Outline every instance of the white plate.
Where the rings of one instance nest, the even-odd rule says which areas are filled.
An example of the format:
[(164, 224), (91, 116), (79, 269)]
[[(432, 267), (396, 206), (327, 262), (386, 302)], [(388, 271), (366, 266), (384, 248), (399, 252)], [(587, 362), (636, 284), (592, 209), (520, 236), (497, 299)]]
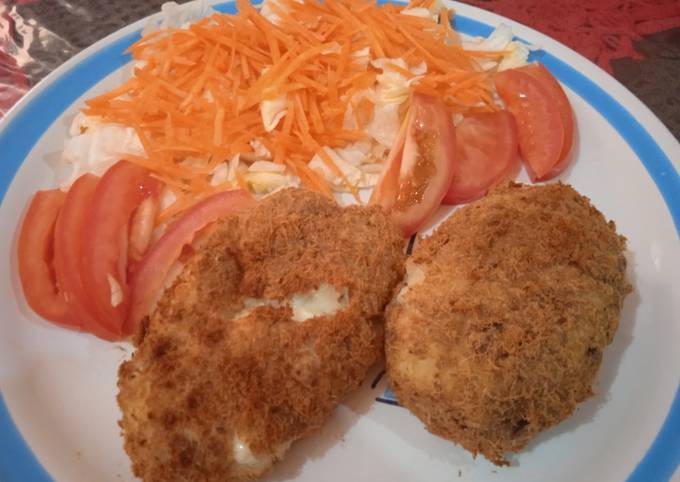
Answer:
[[(404, 409), (374, 400), (386, 398), (384, 380), (371, 389), (370, 381), (342, 405), (320, 433), (296, 444), (286, 459), (276, 467), (267, 480), (335, 481), (356, 480), (386, 481), (451, 480), (482, 481), (669, 480), (680, 461), (680, 401), (678, 395), (680, 351), (675, 347), (680, 336), (680, 177), (669, 159), (680, 160), (680, 145), (652, 113), (615, 80), (575, 52), (530, 29), (487, 12), (461, 4), (452, 4), (458, 12), (456, 28), (468, 35), (487, 35), (500, 21), (511, 25), (517, 36), (545, 49), (534, 54), (562, 81), (574, 108), (579, 132), (574, 166), (560, 177), (589, 197), (629, 240), (628, 260), (635, 291), (626, 300), (620, 326), (612, 345), (606, 349), (595, 396), (581, 405), (573, 417), (538, 437), (508, 468), (498, 468), (425, 431), (421, 423)], [(138, 35), (144, 21), (131, 25), (93, 45), (60, 67), (28, 94), (0, 125), (0, 219), (4, 228), (0, 234), (0, 303), (4, 312), (0, 320), (0, 408), (0, 479), (6, 482), (37, 480), (78, 481), (133, 480), (117, 424), (120, 414), (115, 400), (117, 367), (130, 351), (125, 345), (105, 343), (93, 337), (60, 329), (43, 321), (28, 309), (20, 293), (15, 256), (17, 225), (34, 190), (55, 186), (49, 163), (57, 159), (70, 122), (83, 100), (120, 82), (126, 58), (122, 52)]]

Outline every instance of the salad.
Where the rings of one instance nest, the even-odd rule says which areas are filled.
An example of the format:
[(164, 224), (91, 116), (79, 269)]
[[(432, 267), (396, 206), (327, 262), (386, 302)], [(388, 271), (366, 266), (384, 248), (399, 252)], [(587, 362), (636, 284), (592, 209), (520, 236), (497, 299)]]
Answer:
[(129, 49), (134, 63), (130, 78), (117, 88), (87, 101), (75, 120), (63, 151), (64, 165), (70, 168), (59, 189), (36, 192), (21, 227), (18, 249), (20, 278), (29, 306), (45, 319), (110, 340), (120, 340), (133, 332), (214, 221), (284, 187), (302, 186), (331, 197), (338, 192), (349, 192), (361, 203), (361, 191), (372, 189), (369, 202), (387, 208), (406, 237), (416, 232), (442, 203), (461, 204), (480, 198), (496, 185), (517, 175), (522, 161), (534, 182), (554, 178), (568, 165), (575, 127), (571, 108), (562, 87), (540, 63), (527, 63), (530, 47), (512, 39), (510, 28), (501, 25), (488, 39), (462, 40), (452, 27), (453, 12), (430, 1), (417, 0), (405, 6), (361, 0), (268, 0), (258, 9), (245, 0), (238, 0), (237, 15), (212, 14), (195, 22), (152, 29)]

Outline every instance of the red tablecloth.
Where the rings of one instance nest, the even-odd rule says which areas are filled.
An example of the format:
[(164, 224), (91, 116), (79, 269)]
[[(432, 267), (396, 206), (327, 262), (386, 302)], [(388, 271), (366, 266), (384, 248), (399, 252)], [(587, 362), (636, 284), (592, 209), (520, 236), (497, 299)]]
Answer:
[[(551, 36), (579, 52), (610, 72), (651, 108), (680, 140), (680, 0), (600, 0), (591, 2), (576, 0), (465, 0), (469, 3), (516, 20)], [(145, 0), (141, 2), (121, 0), (3, 0), (0, 4), (0, 117), (33, 85), (60, 64), (86, 46), (129, 23), (159, 10), (164, 0)]]

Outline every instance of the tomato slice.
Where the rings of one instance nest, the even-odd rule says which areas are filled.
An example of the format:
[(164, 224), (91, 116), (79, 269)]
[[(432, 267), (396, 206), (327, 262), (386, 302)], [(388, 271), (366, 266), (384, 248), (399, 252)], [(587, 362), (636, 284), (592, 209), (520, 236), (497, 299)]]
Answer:
[(90, 298), (83, 282), (80, 269), (83, 250), (83, 241), (87, 229), (86, 224), (95, 191), (99, 183), (99, 178), (91, 174), (84, 174), (73, 183), (69, 190), (55, 226), (54, 253), (54, 269), (57, 282), (63, 292), (70, 310), (82, 329), (99, 337), (108, 340), (117, 339), (116, 334), (104, 328), (96, 319), (94, 315), (95, 311), (91, 305)]
[(540, 63), (533, 63), (517, 69), (523, 72), (527, 73), (542, 83), (550, 92), (551, 96), (557, 104), (564, 129), (564, 140), (562, 149), (560, 153), (560, 161), (546, 177), (549, 178), (553, 177), (560, 173), (569, 163), (569, 156), (573, 144), (574, 132), (575, 128), (573, 111), (570, 103), (562, 87), (552, 74)]
[(485, 195), (490, 189), (504, 180), (515, 176), (519, 169), (520, 163), (518, 150), (517, 129), (513, 116), (507, 111), (503, 110), (495, 112), (474, 114), (467, 115), (460, 124), (456, 126), (456, 141), (457, 151), (452, 182), (443, 200), (444, 204), (460, 204), (475, 200)]
[(87, 289), (94, 315), (102, 328), (115, 334), (119, 339), (123, 334), (123, 325), (127, 317), (130, 304), (127, 273), (128, 231), (131, 216), (144, 198), (157, 192), (159, 182), (151, 178), (147, 170), (126, 161), (119, 161), (108, 170), (101, 179), (92, 198), (92, 204), (87, 220), (83, 243), (83, 252), (80, 265), (82, 280)]
[(21, 227), (18, 243), (18, 266), (21, 283), (26, 300), (31, 309), (45, 319), (64, 326), (78, 329), (80, 326), (77, 318), (72, 316), (65, 297), (59, 288), (54, 275), (53, 263), (55, 223), (66, 198), (66, 193), (59, 190), (39, 191), (34, 195)]
[(138, 266), (131, 279), (130, 285), (132, 296), (132, 303), (129, 317), (125, 325), (124, 333), (129, 334), (133, 332), (143, 317), (149, 314), (162, 288), (171, 266), (179, 257), (184, 247), (192, 241), (197, 233), (211, 223), (228, 215), (250, 206), (255, 202), (249, 194), (241, 190), (234, 190), (213, 195), (198, 203), (187, 211), (183, 216), (170, 226), (160, 238), (150, 248)]
[(555, 168), (559, 164), (565, 144), (565, 130), (558, 102), (549, 89), (542, 81), (527, 73), (517, 69), (510, 69), (498, 73), (494, 76), (497, 91), (516, 120), (519, 138), (519, 148), (528, 171), (532, 180), (539, 181), (546, 180), (555, 175)]
[(405, 125), (398, 136), (386, 162), (386, 165), (368, 203), (380, 205), (389, 210), (395, 222), (407, 237), (412, 235), (429, 219), (439, 206), (451, 183), (456, 153), (456, 140), (452, 118), (445, 105), (439, 101), (421, 94), (413, 94)]

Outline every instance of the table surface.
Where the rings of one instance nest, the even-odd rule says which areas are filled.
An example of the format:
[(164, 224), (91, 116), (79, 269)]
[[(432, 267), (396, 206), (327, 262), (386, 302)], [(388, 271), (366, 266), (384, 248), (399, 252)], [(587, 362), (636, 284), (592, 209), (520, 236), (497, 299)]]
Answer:
[[(465, 0), (471, 4), (498, 13), (532, 27), (558, 40), (582, 54), (609, 72), (648, 105), (676, 137), (680, 140), (680, 0), (599, 0), (595, 2), (570, 0)], [(158, 11), (164, 0), (144, 0), (140, 2), (123, 0), (1, 0), (0, 5), (0, 118), (36, 83), (70, 57), (99, 39), (138, 19)]]

